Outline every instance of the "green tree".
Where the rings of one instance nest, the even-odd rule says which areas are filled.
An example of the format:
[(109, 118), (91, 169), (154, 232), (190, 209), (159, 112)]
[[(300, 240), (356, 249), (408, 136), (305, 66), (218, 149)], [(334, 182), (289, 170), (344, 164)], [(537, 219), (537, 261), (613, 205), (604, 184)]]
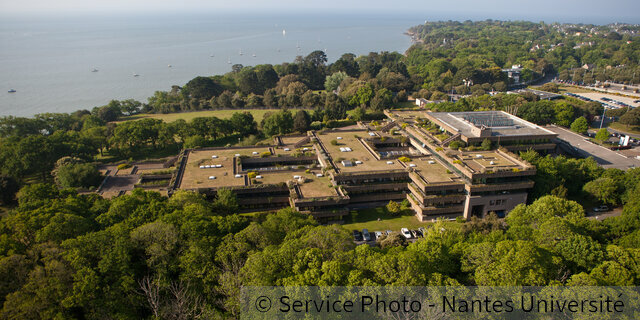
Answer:
[(304, 133), (305, 132), (309, 129), (310, 121), (311, 123), (310, 118), (308, 114), (305, 110), (301, 110), (297, 111), (293, 119), (293, 131)]
[(400, 204), (394, 201), (390, 201), (386, 206), (386, 210), (392, 215), (398, 215), (402, 212), (402, 208)]
[(626, 125), (632, 126), (636, 126), (640, 125), (640, 109), (636, 108), (633, 109), (628, 111), (623, 115), (620, 118), (619, 122)]
[(596, 134), (595, 139), (600, 141), (603, 142), (608, 140), (610, 136), (610, 134), (606, 128), (601, 128)]
[(492, 142), (488, 139), (484, 139), (481, 144), (482, 151), (483, 150), (491, 150), (492, 146)]
[(220, 188), (216, 191), (216, 195), (213, 204), (213, 206), (218, 213), (227, 215), (229, 214), (233, 214), (238, 212), (238, 204), (237, 199), (235, 193), (231, 189), (227, 188)]
[(338, 89), (339, 85), (341, 84), (343, 80), (347, 78), (348, 76), (345, 72), (339, 71), (327, 76), (324, 84), (325, 90), (329, 91), (330, 92)]
[(292, 132), (293, 128), (293, 119), (290, 110), (283, 110), (272, 114), (263, 120), (262, 128), (265, 134), (270, 136), (286, 134)]
[(580, 117), (573, 121), (571, 125), (571, 130), (575, 132), (580, 134), (584, 134), (587, 132), (588, 128), (588, 123), (586, 118), (584, 117)]
[(183, 88), (183, 93), (187, 96), (197, 99), (203, 99), (207, 100), (211, 99), (211, 97), (219, 95), (222, 91), (222, 87), (216, 83), (212, 78), (206, 77), (198, 76), (188, 82)]
[(237, 112), (232, 115), (230, 121), (234, 131), (239, 133), (240, 135), (245, 136), (257, 132), (257, 124), (254, 119), (252, 114), (249, 112), (243, 112), (241, 113)]
[(59, 186), (64, 188), (83, 187), (83, 188), (94, 187), (100, 184), (102, 177), (99, 171), (95, 165), (87, 163), (71, 163), (57, 168), (55, 178), (56, 182)]
[(615, 180), (606, 177), (602, 177), (589, 182), (584, 185), (583, 190), (591, 196), (603, 203), (612, 205), (616, 205), (620, 203), (621, 191), (618, 184)]

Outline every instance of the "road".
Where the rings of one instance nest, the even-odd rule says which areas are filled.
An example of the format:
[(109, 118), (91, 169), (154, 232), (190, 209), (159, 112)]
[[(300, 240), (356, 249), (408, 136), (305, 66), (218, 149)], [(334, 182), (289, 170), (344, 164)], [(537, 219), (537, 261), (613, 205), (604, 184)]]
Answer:
[(629, 158), (617, 152), (608, 149), (599, 145), (589, 142), (586, 137), (575, 133), (563, 128), (553, 125), (545, 127), (559, 135), (557, 137), (565, 141), (575, 148), (578, 153), (586, 157), (592, 156), (594, 160), (604, 168), (616, 168), (624, 170), (633, 167), (640, 167), (640, 160)]

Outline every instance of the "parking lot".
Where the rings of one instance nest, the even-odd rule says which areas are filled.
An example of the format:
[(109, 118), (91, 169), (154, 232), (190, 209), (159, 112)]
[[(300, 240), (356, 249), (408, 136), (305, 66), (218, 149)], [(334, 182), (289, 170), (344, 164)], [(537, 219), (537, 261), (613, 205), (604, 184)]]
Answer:
[(552, 125), (545, 127), (548, 129), (558, 134), (558, 138), (565, 141), (573, 147), (575, 152), (585, 157), (593, 157), (595, 161), (604, 168), (616, 168), (624, 170), (633, 167), (640, 167), (640, 160), (628, 157), (619, 152), (614, 151), (588, 141), (587, 137), (557, 126)]
[(572, 93), (567, 95), (576, 96), (581, 98), (587, 101), (595, 101), (603, 104), (610, 108), (626, 108), (628, 107), (633, 108), (640, 107), (640, 98), (632, 98), (626, 97), (610, 94), (595, 92), (590, 92), (586, 93)]
[(398, 233), (402, 236), (409, 242), (414, 242), (421, 238), (424, 238), (428, 228), (420, 227), (416, 229), (403, 228), (400, 230), (385, 230), (369, 231), (368, 229), (358, 230), (353, 230), (352, 234), (354, 242), (358, 245), (365, 244), (369, 244), (370, 246), (374, 246), (378, 244), (378, 240), (384, 237), (389, 236), (394, 233)]

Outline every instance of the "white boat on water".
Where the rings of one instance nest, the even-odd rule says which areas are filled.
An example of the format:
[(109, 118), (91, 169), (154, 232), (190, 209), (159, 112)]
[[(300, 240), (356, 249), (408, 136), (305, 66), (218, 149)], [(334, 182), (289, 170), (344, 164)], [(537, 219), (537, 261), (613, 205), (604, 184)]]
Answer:
[(255, 59), (256, 55), (255, 53), (251, 55), (253, 56), (251, 57), (254, 57)]
[(216, 55), (211, 54), (210, 57), (214, 57)]
[(14, 93), (17, 91), (15, 89), (12, 89), (8, 90), (8, 93)]
[(286, 30), (283, 29), (282, 32), (283, 36), (287, 35), (286, 34)]
[(91, 72), (98, 72), (99, 70), (95, 68), (93, 68)]
[(168, 67), (171, 68), (173, 66), (170, 64), (168, 64)]
[(239, 55), (242, 56), (243, 55), (242, 50), (239, 50)]
[(135, 77), (139, 77), (139, 74), (135, 73), (132, 75)]
[(232, 63), (230, 59), (231, 58), (229, 58), (227, 63), (230, 64)]

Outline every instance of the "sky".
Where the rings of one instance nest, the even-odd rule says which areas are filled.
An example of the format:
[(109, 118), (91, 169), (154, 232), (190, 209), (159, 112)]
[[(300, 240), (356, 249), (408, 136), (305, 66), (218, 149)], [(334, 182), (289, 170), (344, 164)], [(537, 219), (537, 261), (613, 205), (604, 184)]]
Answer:
[(562, 22), (579, 22), (583, 19), (596, 20), (601, 23), (616, 22), (640, 23), (640, 0), (538, 0), (534, 1), (506, 0), (487, 1), (469, 0), (448, 1), (444, 0), (435, 1), (429, 0), (324, 0), (320, 1), (298, 0), (162, 0), (0, 0), (0, 15), (30, 14), (41, 15), (84, 14), (110, 14), (114, 13), (141, 14), (188, 12), (243, 12), (282, 13), (309, 12), (368, 13), (374, 12), (400, 14), (422, 14), (435, 17), (449, 17), (453, 20), (470, 19), (474, 20), (490, 18), (508, 20), (524, 19), (533, 21)]

